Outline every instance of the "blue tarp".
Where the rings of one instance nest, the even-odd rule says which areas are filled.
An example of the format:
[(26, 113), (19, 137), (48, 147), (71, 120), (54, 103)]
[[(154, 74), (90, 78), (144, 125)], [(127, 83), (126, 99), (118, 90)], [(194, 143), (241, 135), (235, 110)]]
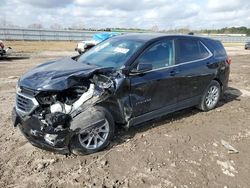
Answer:
[(111, 37), (122, 34), (118, 32), (103, 32), (101, 33), (96, 34), (91, 38), (94, 40), (100, 42), (105, 40)]

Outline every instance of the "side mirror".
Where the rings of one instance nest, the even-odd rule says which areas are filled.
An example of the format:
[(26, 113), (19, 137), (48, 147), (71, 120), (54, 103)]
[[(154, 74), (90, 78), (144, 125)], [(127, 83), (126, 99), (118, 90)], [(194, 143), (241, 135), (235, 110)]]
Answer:
[(130, 72), (135, 73), (141, 73), (149, 71), (153, 69), (153, 68), (152, 64), (148, 63), (139, 63), (136, 68), (137, 69), (134, 69)]

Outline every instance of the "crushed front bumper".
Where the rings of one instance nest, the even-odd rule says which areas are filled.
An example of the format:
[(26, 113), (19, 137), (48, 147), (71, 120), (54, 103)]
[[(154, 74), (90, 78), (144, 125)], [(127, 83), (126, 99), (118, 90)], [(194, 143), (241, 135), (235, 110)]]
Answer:
[(45, 129), (43, 124), (37, 117), (33, 116), (23, 118), (18, 115), (15, 108), (14, 108), (12, 112), (12, 120), (13, 122), (15, 127), (18, 126), (22, 133), (28, 140), (31, 144), (39, 148), (51, 151), (57, 152), (62, 154), (66, 154), (70, 153), (69, 148), (69, 142), (71, 137), (71, 133), (69, 129), (58, 130), (58, 129), (51, 127), (46, 127)]

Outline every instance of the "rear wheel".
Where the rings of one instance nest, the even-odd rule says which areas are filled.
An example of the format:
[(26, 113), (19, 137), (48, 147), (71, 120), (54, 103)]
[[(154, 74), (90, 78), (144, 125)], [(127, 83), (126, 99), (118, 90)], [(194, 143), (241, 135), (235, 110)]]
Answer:
[(105, 108), (101, 107), (97, 107), (99, 112), (103, 114), (103, 118), (94, 123), (94, 126), (90, 126), (89, 128), (84, 128), (77, 133), (72, 139), (71, 147), (71, 152), (74, 154), (78, 155), (89, 154), (97, 152), (103, 149), (109, 145), (112, 138), (113, 138), (114, 132), (114, 121), (112, 116)]
[(218, 103), (221, 95), (221, 87), (219, 83), (215, 80), (212, 80), (208, 87), (204, 93), (202, 97), (200, 105), (197, 107), (203, 111), (208, 111), (214, 109)]

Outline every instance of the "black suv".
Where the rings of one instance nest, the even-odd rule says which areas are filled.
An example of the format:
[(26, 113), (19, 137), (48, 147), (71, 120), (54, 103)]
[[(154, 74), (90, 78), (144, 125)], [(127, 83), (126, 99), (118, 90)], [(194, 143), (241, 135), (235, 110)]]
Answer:
[(250, 42), (247, 42), (245, 45), (245, 50), (246, 50), (250, 49)]
[(215, 108), (228, 83), (230, 65), (231, 61), (228, 57), (221, 42), (203, 37), (177, 35), (167, 36), (156, 34), (128, 34), (111, 38), (99, 44), (80, 56), (49, 62), (38, 66), (21, 77), (17, 85), (16, 105), (12, 114), (14, 125), (19, 127), (23, 134), (34, 146), (63, 153), (87, 154), (99, 151), (107, 146), (114, 134), (115, 125), (123, 125), (128, 128), (141, 123), (187, 107), (196, 106), (204, 112)]

